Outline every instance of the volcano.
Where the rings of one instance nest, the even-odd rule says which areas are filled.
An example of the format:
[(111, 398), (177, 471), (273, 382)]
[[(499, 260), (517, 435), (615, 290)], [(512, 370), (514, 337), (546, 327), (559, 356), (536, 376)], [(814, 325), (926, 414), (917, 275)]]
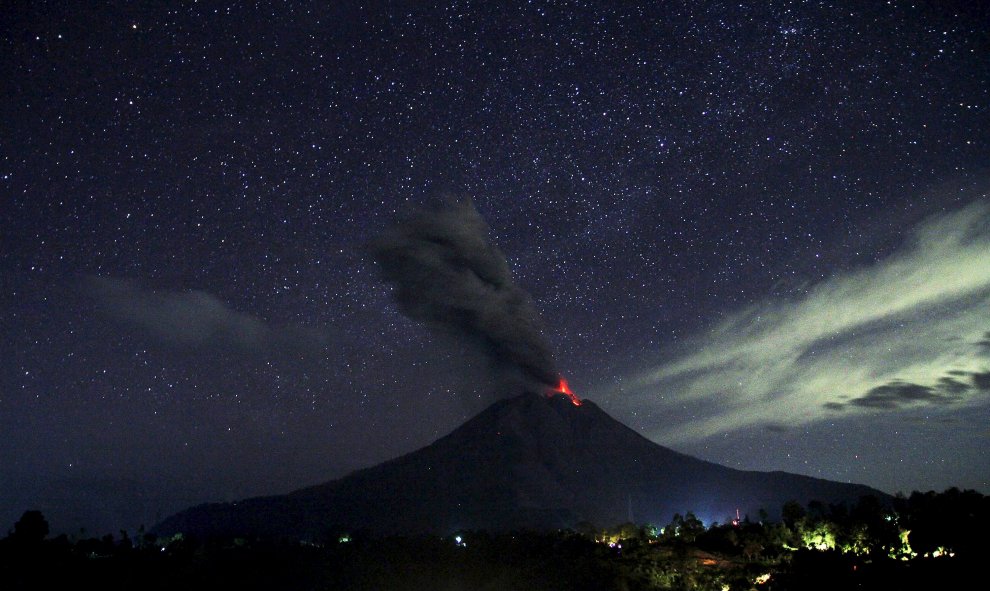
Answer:
[(842, 483), (781, 472), (740, 471), (691, 457), (653, 443), (608, 415), (588, 399), (578, 406), (568, 397), (527, 394), (496, 402), (457, 429), (420, 450), (329, 482), (283, 495), (193, 507), (168, 518), (153, 529), (160, 534), (183, 533), (201, 536), (246, 535), (321, 540), (340, 532), (365, 531), (374, 534), (446, 533), (459, 530), (559, 529), (587, 522), (605, 526), (626, 522), (666, 524), (675, 513), (693, 512), (704, 520), (726, 522), (739, 510), (754, 515), (762, 508), (774, 516), (786, 501), (835, 503), (854, 502), (866, 494), (888, 499), (886, 494), (862, 485)]

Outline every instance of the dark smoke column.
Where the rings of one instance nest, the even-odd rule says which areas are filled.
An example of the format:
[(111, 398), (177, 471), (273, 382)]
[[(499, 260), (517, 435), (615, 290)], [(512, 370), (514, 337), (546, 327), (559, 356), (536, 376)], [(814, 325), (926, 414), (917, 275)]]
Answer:
[(558, 377), (549, 347), (541, 333), (539, 318), (527, 294), (513, 283), (505, 257), (488, 239), (489, 228), (471, 201), (448, 202), (434, 209), (417, 211), (388, 229), (371, 244), (372, 253), (386, 280), (394, 285), (394, 297), (404, 314), (431, 327), (463, 338), (482, 351), (502, 377), (521, 382), (521, 386), (541, 393), (558, 385)]

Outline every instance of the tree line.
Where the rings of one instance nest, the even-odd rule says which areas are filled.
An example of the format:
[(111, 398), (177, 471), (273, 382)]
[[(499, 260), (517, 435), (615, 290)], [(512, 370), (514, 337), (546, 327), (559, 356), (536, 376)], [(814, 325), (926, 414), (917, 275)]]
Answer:
[(588, 523), (555, 532), (522, 531), (505, 534), (472, 531), (440, 536), (374, 538), (357, 532), (328, 532), (322, 540), (272, 540), (237, 538), (198, 540), (179, 535), (163, 539), (142, 529), (94, 538), (50, 537), (49, 526), (40, 511), (26, 511), (0, 542), (0, 589), (42, 589), (97, 584), (104, 588), (186, 589), (209, 588), (270, 588), (427, 589), (440, 585), (482, 589), (620, 589), (624, 590), (711, 589), (811, 589), (828, 588), (921, 589), (950, 586), (976, 574), (979, 561), (990, 552), (990, 498), (977, 492), (952, 488), (940, 493), (928, 492), (883, 499), (864, 497), (852, 505), (786, 502), (778, 522), (767, 519), (766, 513), (707, 525), (690, 512), (662, 525), (626, 523), (604, 528)]

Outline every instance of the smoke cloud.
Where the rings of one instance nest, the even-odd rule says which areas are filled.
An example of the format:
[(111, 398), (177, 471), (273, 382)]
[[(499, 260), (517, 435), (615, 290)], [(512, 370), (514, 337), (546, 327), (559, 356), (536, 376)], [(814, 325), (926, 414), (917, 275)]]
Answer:
[(386, 280), (394, 286), (393, 296), (403, 314), (433, 329), (459, 338), (484, 355), (501, 380), (516, 388), (544, 390), (548, 386), (556, 386), (559, 380), (550, 347), (541, 333), (538, 315), (527, 294), (513, 282), (508, 264), (500, 250), (488, 240), (489, 228), (471, 201), (447, 202), (432, 209), (416, 211), (389, 228), (371, 244), (371, 251)]

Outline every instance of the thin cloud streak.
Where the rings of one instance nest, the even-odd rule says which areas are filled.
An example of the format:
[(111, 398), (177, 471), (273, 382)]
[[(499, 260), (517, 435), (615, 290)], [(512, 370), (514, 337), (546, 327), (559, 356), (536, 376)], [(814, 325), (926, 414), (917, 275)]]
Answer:
[(318, 351), (329, 344), (328, 334), (323, 331), (298, 325), (277, 325), (268, 323), (254, 316), (232, 309), (214, 295), (199, 290), (181, 291), (155, 290), (148, 289), (131, 280), (94, 276), (86, 277), (84, 289), (96, 303), (103, 314), (111, 319), (138, 327), (159, 340), (179, 348), (228, 347), (244, 351), (260, 351), (289, 348), (297, 352)]
[(690, 342), (692, 351), (626, 381), (626, 387), (636, 395), (663, 395), (659, 406), (717, 398), (716, 411), (658, 435), (668, 442), (690, 441), (752, 425), (803, 424), (841, 413), (888, 411), (930, 403), (965, 405), (987, 400), (980, 377), (987, 369), (985, 341), (990, 318), (990, 202), (985, 197), (961, 209), (930, 218), (917, 227), (901, 250), (872, 266), (833, 277), (809, 288), (799, 299), (766, 301), (737, 313)]

